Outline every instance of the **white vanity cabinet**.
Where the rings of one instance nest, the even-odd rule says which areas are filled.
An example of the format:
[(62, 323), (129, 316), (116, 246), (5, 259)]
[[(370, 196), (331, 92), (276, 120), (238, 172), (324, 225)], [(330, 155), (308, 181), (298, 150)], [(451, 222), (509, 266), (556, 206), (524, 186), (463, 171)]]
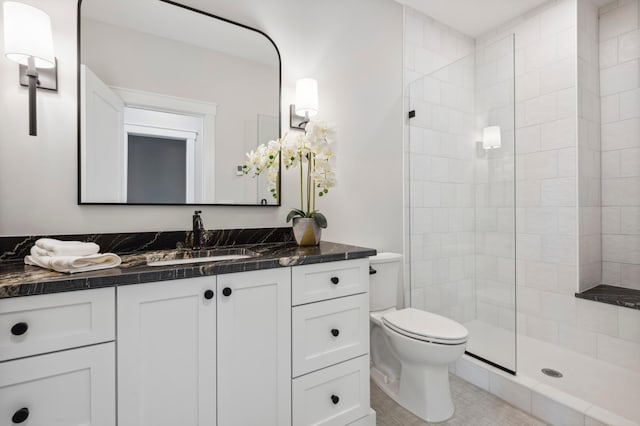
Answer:
[(223, 426), (279, 426), (291, 424), (291, 285), (290, 268), (278, 268), (257, 271), (218, 275), (218, 425)]
[(117, 288), (117, 328), (118, 426), (135, 426), (216, 425), (216, 297), (216, 277), (212, 276), (123, 286)]
[(118, 287), (118, 426), (141, 426), (286, 425), (291, 424), (291, 386), (290, 377), (291, 337), (290, 268), (272, 269)]
[(89, 290), (4, 299), (0, 300), (0, 425), (12, 425), (16, 424), (58, 426), (111, 426), (115, 425), (115, 308), (115, 288)]
[(292, 309), (292, 382), (293, 426), (315, 425), (375, 425), (375, 415), (370, 408), (369, 383), (369, 301), (368, 296), (369, 264), (367, 259), (351, 260), (292, 267), (292, 299), (294, 305)]

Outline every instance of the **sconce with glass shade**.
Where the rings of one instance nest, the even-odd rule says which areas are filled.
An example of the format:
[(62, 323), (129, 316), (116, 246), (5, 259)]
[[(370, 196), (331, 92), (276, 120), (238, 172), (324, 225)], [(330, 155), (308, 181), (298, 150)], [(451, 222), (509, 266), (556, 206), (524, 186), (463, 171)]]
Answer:
[(50, 17), (41, 10), (19, 2), (5, 1), (3, 4), (5, 56), (10, 60), (20, 64), (20, 78), (23, 85), (27, 85), (29, 89), (29, 135), (37, 136), (36, 99), (36, 87), (57, 91), (57, 76), (56, 61), (54, 51)]
[(499, 126), (489, 126), (483, 128), (482, 135), (482, 145), (485, 150), (500, 148), (501, 146), (501, 132)]
[(317, 80), (310, 78), (303, 78), (296, 81), (296, 103), (291, 105), (290, 106), (290, 126), (291, 128), (304, 130), (305, 126), (310, 120), (310, 118), (318, 114), (318, 89)]

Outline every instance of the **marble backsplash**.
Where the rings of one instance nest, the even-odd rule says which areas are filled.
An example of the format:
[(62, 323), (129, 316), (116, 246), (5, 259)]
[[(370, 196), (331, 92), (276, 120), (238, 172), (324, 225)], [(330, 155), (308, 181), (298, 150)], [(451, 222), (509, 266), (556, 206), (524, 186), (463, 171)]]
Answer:
[[(99, 245), (101, 253), (130, 254), (143, 251), (162, 250), (188, 248), (192, 246), (193, 235), (192, 231), (160, 231), (158, 232), (124, 233), (58, 235), (16, 236), (0, 237), (0, 262), (22, 260), (27, 255), (37, 239), (45, 237), (71, 241), (93, 242)], [(214, 247), (249, 244), (261, 244), (283, 242), (294, 242), (291, 227), (277, 227), (275, 228), (258, 228), (207, 230), (203, 231), (201, 247)]]

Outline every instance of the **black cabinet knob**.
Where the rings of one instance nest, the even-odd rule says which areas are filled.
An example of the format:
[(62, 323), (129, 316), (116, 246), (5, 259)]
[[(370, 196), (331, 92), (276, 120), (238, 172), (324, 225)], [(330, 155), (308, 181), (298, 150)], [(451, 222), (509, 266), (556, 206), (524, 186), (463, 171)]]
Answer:
[(340, 399), (337, 395), (333, 394), (335, 395), (331, 395), (331, 400), (334, 405), (337, 405), (339, 402)]
[(213, 298), (214, 297), (214, 293), (213, 290), (209, 289), (205, 291), (204, 294), (205, 299), (209, 300)]
[(339, 278), (337, 277), (331, 277), (330, 281), (335, 285), (337, 285), (339, 282)]
[(28, 329), (28, 324), (25, 322), (20, 322), (15, 324), (14, 324), (11, 329), (11, 333), (16, 336), (18, 336), (22, 335), (26, 333)]
[(331, 329), (331, 334), (335, 337), (339, 337), (337, 336), (341, 333), (340, 332), (339, 330), (334, 328), (335, 329)]
[(232, 293), (232, 289), (228, 287), (225, 287), (223, 290), (223, 295), (226, 296), (230, 296)]
[(15, 412), (12, 417), (12, 421), (14, 424), (18, 424), (24, 422), (29, 416), (29, 409), (25, 407), (23, 407)]
[(377, 273), (377, 270), (370, 266), (369, 267), (369, 275), (372, 275)]

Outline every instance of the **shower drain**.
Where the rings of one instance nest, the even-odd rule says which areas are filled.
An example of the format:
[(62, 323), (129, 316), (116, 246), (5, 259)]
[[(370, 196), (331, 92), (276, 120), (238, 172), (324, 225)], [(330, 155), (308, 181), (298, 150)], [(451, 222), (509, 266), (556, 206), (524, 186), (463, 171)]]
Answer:
[(556, 370), (548, 368), (544, 368), (540, 371), (544, 374), (548, 376), (556, 378), (560, 378), (564, 375), (560, 372)]

